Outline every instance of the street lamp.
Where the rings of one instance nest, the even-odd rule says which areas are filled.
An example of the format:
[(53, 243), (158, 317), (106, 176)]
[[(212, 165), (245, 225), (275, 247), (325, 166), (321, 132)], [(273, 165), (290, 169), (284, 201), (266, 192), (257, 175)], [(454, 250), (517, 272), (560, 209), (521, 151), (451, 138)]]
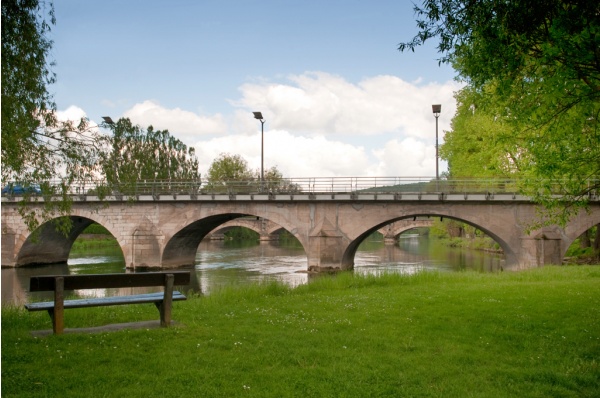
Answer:
[(438, 161), (439, 155), (438, 134), (438, 119), (441, 112), (441, 104), (434, 104), (436, 105), (432, 105), (432, 109), (434, 116), (436, 120), (436, 180), (439, 180), (439, 159)]
[(261, 185), (264, 180), (264, 126), (265, 120), (264, 120), (261, 112), (253, 112), (254, 116), (254, 118), (260, 120), (261, 124)]

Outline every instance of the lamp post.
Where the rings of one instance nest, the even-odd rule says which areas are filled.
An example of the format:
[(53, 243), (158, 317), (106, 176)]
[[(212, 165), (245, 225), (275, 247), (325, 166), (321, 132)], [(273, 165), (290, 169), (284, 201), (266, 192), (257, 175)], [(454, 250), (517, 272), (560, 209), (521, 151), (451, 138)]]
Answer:
[(436, 105), (432, 105), (432, 109), (434, 116), (436, 120), (436, 180), (439, 180), (439, 159), (438, 161), (439, 155), (438, 134), (438, 119), (441, 112), (441, 104), (434, 104)]
[(261, 124), (261, 187), (264, 180), (264, 126), (265, 120), (264, 120), (261, 112), (253, 112), (255, 119), (256, 119), (260, 120)]

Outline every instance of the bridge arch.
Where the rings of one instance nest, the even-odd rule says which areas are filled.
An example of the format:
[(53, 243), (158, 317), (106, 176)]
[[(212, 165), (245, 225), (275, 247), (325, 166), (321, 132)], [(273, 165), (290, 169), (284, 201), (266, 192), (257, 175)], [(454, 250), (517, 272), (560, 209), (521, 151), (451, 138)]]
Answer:
[[(201, 241), (209, 234), (213, 232), (218, 231), (220, 226), (227, 223), (238, 224), (234, 221), (248, 216), (261, 218), (270, 221), (267, 218), (257, 214), (237, 213), (232, 213), (224, 212), (199, 219), (179, 228), (177, 232), (167, 241), (162, 256), (161, 263), (163, 267), (184, 266), (190, 266), (195, 264), (196, 253)], [(300, 241), (306, 253), (306, 246), (302, 241), (301, 237), (296, 234), (295, 235)], [(273, 228), (277, 230), (286, 228), (278, 224)], [(251, 228), (261, 235), (261, 231), (255, 228)], [(249, 228), (243, 223), (238, 223), (242, 226)]]
[(234, 227), (239, 227), (246, 228), (257, 233), (260, 241), (267, 241), (276, 239), (273, 232), (285, 229), (269, 220), (258, 217), (240, 217), (220, 225), (210, 232), (209, 236), (221, 235)]
[[(432, 216), (451, 219), (465, 223), (474, 227), (482, 231), (492, 238), (495, 242), (499, 244), (507, 258), (510, 256), (516, 257), (516, 255), (511, 249), (507, 242), (490, 230), (470, 220), (466, 219), (439, 213), (433, 214), (429, 213), (425, 214), (420, 213), (396, 218), (371, 226), (367, 229), (351, 240), (342, 258), (342, 264), (345, 269), (351, 269), (354, 265), (354, 259), (359, 246), (364, 240), (374, 232), (384, 230), (387, 225), (394, 223), (398, 221), (408, 220), (421, 217), (428, 217)], [(404, 229), (398, 227), (398, 230), (404, 231), (415, 228), (406, 226)]]
[(234, 223), (228, 223), (228, 225), (220, 227), (217, 227), (215, 230), (211, 231), (211, 235), (213, 233), (224, 233), (235, 227), (245, 228), (255, 232), (260, 235), (262, 232), (260, 228), (256, 226), (251, 225), (247, 225), (243, 223), (238, 223), (232, 222)]
[(386, 243), (394, 243), (401, 234), (412, 229), (424, 227), (427, 228), (431, 227), (433, 224), (433, 220), (429, 219), (430, 218), (417, 220), (415, 216), (411, 219), (405, 219), (393, 222), (387, 224), (383, 227), (378, 229), (377, 231), (382, 234)]
[[(17, 244), (14, 251), (16, 255), (15, 264), (17, 266), (41, 264), (53, 264), (67, 262), (74, 242), (81, 233), (90, 225), (94, 223), (101, 224), (100, 220), (78, 215), (72, 215), (67, 217), (72, 221), (72, 227), (67, 235), (57, 229), (54, 222), (60, 220), (57, 218), (49, 221), (39, 226), (37, 230), (30, 234), (22, 234), (22, 239), (16, 239)], [(110, 230), (110, 226), (103, 225), (114, 237), (119, 236)], [(119, 242), (121, 249), (123, 242)]]
[(564, 259), (567, 251), (572, 243), (580, 236), (585, 232), (595, 226), (599, 226), (597, 227), (600, 228), (600, 212), (594, 213), (589, 213), (583, 222), (577, 223), (572, 223), (568, 225), (565, 229), (564, 236), (561, 241), (561, 258)]

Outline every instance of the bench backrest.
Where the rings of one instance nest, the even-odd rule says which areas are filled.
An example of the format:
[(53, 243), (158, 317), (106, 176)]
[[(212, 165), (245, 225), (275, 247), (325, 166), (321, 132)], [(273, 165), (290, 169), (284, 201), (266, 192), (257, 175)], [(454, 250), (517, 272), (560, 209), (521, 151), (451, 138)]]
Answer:
[(164, 286), (166, 282), (165, 276), (169, 274), (174, 275), (174, 285), (188, 285), (190, 282), (190, 271), (176, 271), (170, 272), (165, 272), (131, 273), (109, 274), (60, 275), (48, 275), (31, 277), (30, 282), (30, 291), (55, 291), (55, 278), (60, 277), (64, 278), (64, 290), (86, 289), (107, 288), (137, 287), (156, 286)]

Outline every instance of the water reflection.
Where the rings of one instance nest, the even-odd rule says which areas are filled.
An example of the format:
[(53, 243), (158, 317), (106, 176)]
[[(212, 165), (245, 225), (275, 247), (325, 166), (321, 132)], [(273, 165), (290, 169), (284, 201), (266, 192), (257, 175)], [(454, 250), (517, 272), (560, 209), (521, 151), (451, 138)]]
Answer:
[[(278, 280), (293, 286), (308, 282), (310, 276), (306, 273), (307, 265), (307, 258), (301, 246), (294, 242), (247, 242), (203, 241), (199, 247), (189, 286), (178, 287), (186, 292), (191, 291), (207, 294), (224, 286), (249, 284), (264, 281)], [(433, 240), (417, 236), (402, 237), (396, 245), (386, 245), (381, 241), (370, 241), (362, 244), (355, 255), (355, 272), (376, 274), (383, 272), (413, 273), (425, 270), (456, 271), (466, 269), (474, 269), (480, 271), (496, 271), (502, 266), (503, 260), (501, 256), (482, 252), (448, 248)], [(100, 251), (88, 249), (85, 253), (72, 253), (67, 264), (36, 267), (2, 268), (2, 303), (22, 304), (31, 300), (52, 300), (52, 293), (29, 293), (29, 278), (36, 275), (61, 274), (118, 273), (126, 272), (124, 260), (119, 249), (104, 250)], [(73, 293), (80, 296), (99, 296), (120, 295), (160, 291), (161, 287), (152, 288), (102, 289), (95, 291), (82, 291)]]
[(241, 285), (263, 281), (278, 280), (293, 286), (304, 283), (308, 280), (307, 269), (307, 258), (302, 247), (293, 243), (289, 244), (270, 241), (261, 243), (249, 242), (203, 241), (200, 245), (196, 257), (195, 273), (198, 280), (201, 293), (207, 294), (219, 287), (235, 284)]

